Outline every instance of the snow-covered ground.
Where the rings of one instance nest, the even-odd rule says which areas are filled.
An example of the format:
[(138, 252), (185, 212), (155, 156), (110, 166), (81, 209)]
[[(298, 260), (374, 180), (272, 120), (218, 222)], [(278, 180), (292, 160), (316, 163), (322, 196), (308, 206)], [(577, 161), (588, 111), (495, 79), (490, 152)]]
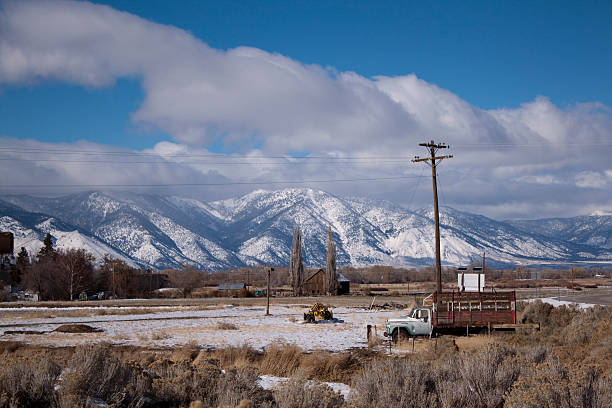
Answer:
[[(98, 315), (94, 314), (76, 317), (52, 317), (60, 314), (58, 309), (48, 309), (48, 313), (38, 307), (41, 317), (24, 317), (17, 320), (9, 311), (0, 313), (0, 339), (5, 340), (14, 340), (49, 346), (65, 346), (106, 341), (115, 344), (158, 347), (174, 347), (190, 343), (205, 347), (221, 347), (247, 344), (259, 350), (271, 344), (290, 343), (307, 350), (323, 350), (338, 351), (367, 346), (366, 325), (376, 326), (379, 335), (383, 333), (386, 318), (401, 316), (403, 311), (381, 311), (340, 307), (333, 309), (335, 321), (315, 324), (303, 324), (303, 314), (308, 308), (295, 305), (271, 305), (271, 316), (265, 316), (265, 307), (233, 306), (221, 306), (203, 310), (181, 307), (144, 314)], [(78, 334), (53, 332), (61, 324), (86, 324), (104, 331), (99, 333)], [(238, 330), (223, 330), (218, 327), (221, 322), (233, 323)], [(7, 331), (26, 331), (47, 332), (43, 334), (6, 334)]]
[(582, 310), (590, 308), (595, 306), (595, 304), (585, 303), (580, 303), (562, 300), (558, 300), (557, 298), (539, 298), (535, 299), (528, 299), (527, 302), (532, 302), (538, 300), (551, 305), (554, 307), (558, 307), (563, 305), (568, 306), (574, 306)]

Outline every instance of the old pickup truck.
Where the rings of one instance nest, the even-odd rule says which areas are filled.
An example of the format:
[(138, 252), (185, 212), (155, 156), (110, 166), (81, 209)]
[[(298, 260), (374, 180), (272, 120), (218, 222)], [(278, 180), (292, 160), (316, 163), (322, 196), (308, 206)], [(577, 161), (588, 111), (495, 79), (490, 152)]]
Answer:
[(435, 334), (449, 332), (463, 332), (478, 331), (483, 329), (492, 330), (498, 329), (511, 330), (527, 326), (517, 324), (516, 315), (516, 296), (514, 291), (508, 292), (454, 292), (434, 293), (426, 298), (423, 303), (423, 307), (414, 308), (408, 316), (389, 319), (387, 320), (384, 335), (396, 341), (416, 336), (431, 336)]

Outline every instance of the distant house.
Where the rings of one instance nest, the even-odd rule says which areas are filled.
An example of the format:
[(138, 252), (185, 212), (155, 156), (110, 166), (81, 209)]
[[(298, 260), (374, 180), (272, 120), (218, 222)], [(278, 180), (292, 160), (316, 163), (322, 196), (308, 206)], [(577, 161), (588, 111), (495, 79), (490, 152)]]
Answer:
[[(302, 293), (305, 295), (325, 295), (325, 276), (326, 274), (324, 269), (320, 269), (312, 275), (303, 283), (302, 288)], [(350, 292), (350, 281), (343, 275), (337, 272), (338, 280), (338, 286), (336, 294), (338, 295), (347, 294)]]
[(6, 286), (4, 289), (6, 290), (8, 287), (9, 297), (9, 301), (26, 301), (39, 302), (39, 296), (38, 292), (32, 291), (23, 287), (12, 286)]
[(245, 283), (241, 282), (231, 282), (229, 283), (220, 283), (218, 287), (219, 292), (220, 291), (239, 291), (245, 289), (246, 289), (246, 287)]
[(342, 274), (341, 273), (337, 273), (338, 279), (338, 293), (336, 294), (340, 295), (349, 294), (350, 292), (350, 280)]

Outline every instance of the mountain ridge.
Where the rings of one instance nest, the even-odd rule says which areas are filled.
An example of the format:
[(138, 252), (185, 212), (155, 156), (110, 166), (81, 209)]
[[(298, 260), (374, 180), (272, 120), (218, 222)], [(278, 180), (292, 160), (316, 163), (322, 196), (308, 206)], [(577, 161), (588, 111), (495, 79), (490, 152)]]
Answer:
[[(433, 264), (434, 242), (432, 208), (423, 208), (412, 211), (390, 203), (355, 197), (343, 198), (319, 190), (290, 188), (282, 190), (256, 190), (241, 197), (209, 202), (176, 196), (93, 191), (52, 198), (12, 195), (0, 197), (0, 230), (15, 230), (16, 240), (15, 247), (26, 246), (31, 255), (36, 253), (46, 232), (50, 232), (61, 247), (81, 244), (97, 255), (106, 251), (133, 264), (157, 269), (172, 268), (188, 263), (205, 270), (232, 268), (255, 264), (284, 265), (288, 263), (293, 227), (299, 223), (303, 234), (304, 262), (309, 266), (325, 266), (327, 227), (332, 227), (339, 265), (362, 265), (383, 264), (399, 266), (424, 266)], [(612, 216), (588, 216), (559, 219), (501, 221), (443, 206), (441, 210), (442, 259), (444, 264), (466, 264), (486, 252), (489, 265), (612, 262)]]

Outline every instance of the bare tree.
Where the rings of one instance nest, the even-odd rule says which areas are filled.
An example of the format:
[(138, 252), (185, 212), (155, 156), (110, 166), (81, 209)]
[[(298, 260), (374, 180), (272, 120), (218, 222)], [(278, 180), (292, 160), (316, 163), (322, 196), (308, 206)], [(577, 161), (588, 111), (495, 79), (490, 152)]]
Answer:
[(337, 277), (336, 268), (336, 246), (332, 239), (331, 225), (328, 228), (327, 252), (326, 261), (326, 269), (325, 290), (328, 295), (337, 294), (338, 281)]
[(138, 278), (142, 273), (141, 271), (132, 267), (122, 260), (113, 258), (107, 253), (104, 257), (103, 264), (99, 272), (98, 281), (99, 279), (99, 286), (103, 288), (115, 297), (122, 298), (126, 298), (131, 295), (141, 296), (145, 289), (139, 285)]
[(302, 293), (302, 289), (304, 270), (302, 256), (302, 246), (301, 231), (298, 225), (294, 229), (289, 269), (290, 280), (293, 290), (295, 296), (300, 296)]
[(64, 251), (60, 250), (57, 255), (57, 262), (58, 266), (57, 275), (58, 290), (63, 293), (65, 298), (72, 300), (83, 290), (90, 288), (92, 281), (93, 264), (94, 260), (93, 255), (82, 249), (77, 249), (71, 248)]
[(196, 270), (193, 265), (189, 264), (182, 265), (181, 270), (170, 270), (166, 272), (171, 287), (176, 288), (181, 288), (184, 297), (190, 294), (192, 290), (202, 286), (202, 275), (201, 271)]
[(58, 295), (55, 290), (56, 286), (54, 283), (56, 280), (52, 278), (57, 274), (57, 263), (50, 257), (43, 257), (29, 267), (25, 269), (24, 279), (24, 283), (27, 288), (38, 293), (40, 300), (46, 300), (57, 299)]

